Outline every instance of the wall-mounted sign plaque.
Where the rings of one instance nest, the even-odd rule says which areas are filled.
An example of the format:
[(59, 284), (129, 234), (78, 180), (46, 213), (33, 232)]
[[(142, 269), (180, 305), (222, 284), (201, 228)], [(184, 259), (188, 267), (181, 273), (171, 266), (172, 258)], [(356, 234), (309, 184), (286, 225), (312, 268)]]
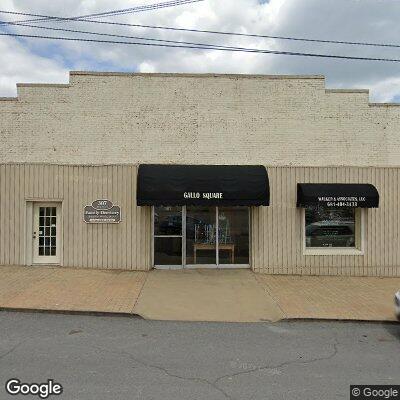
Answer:
[(358, 183), (297, 183), (297, 207), (310, 207), (320, 205), (325, 207), (344, 208), (375, 208), (379, 206), (379, 194), (376, 188), (372, 184)]
[(114, 204), (109, 200), (103, 199), (101, 200), (96, 200), (90, 205), (85, 206), (84, 211), (84, 222), (89, 223), (119, 223), (121, 220), (121, 211), (120, 206)]

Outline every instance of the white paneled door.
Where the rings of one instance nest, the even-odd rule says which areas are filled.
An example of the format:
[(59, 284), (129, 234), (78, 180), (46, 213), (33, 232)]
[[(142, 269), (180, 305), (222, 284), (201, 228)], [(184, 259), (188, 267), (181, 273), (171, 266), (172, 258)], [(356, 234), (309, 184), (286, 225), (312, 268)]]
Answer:
[(59, 264), (61, 259), (60, 255), (61, 251), (61, 239), (60, 235), (61, 229), (61, 205), (58, 203), (34, 203), (33, 214), (33, 256), (33, 264)]

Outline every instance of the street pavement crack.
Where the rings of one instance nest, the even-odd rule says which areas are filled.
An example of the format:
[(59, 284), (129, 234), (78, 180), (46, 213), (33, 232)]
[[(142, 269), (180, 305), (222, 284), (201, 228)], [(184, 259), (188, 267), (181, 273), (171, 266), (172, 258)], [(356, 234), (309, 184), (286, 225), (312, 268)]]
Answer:
[(19, 342), (10, 349), (4, 353), (2, 354), (0, 354), (0, 360), (1, 360), (13, 352), (24, 343), (27, 341), (25, 340)]
[(106, 349), (96, 346), (91, 346), (98, 350), (120, 355), (123, 355), (131, 359), (142, 366), (160, 371), (172, 378), (195, 382), (207, 385), (219, 392), (226, 398), (229, 400), (235, 399), (227, 393), (224, 389), (219, 386), (219, 384), (222, 380), (248, 374), (251, 374), (258, 371), (280, 369), (295, 364), (309, 364), (320, 361), (332, 359), (338, 354), (338, 342), (336, 338), (332, 346), (332, 351), (327, 356), (315, 357), (304, 360), (298, 359), (286, 361), (279, 364), (271, 365), (267, 365), (231, 374), (224, 375), (219, 377), (214, 381), (210, 381), (204, 378), (192, 377), (187, 377), (170, 372), (167, 368), (154, 364), (146, 362), (138, 358), (131, 353), (126, 351), (117, 351)]
[(320, 361), (327, 360), (331, 359), (337, 355), (338, 351), (338, 342), (336, 338), (332, 346), (332, 350), (330, 354), (326, 356), (318, 357), (311, 358), (306, 360), (301, 360), (297, 359), (283, 362), (283, 363), (272, 365), (267, 365), (250, 369), (245, 371), (237, 372), (238, 373), (224, 375), (216, 379), (213, 383), (216, 385), (221, 381), (225, 379), (253, 373), (259, 371), (267, 370), (280, 369), (288, 366), (294, 364), (309, 364)]
[(219, 392), (225, 397), (230, 400), (234, 399), (226, 393), (222, 388), (216, 386), (215, 382), (211, 382), (204, 378), (191, 377), (187, 377), (172, 373), (166, 368), (159, 365), (148, 363), (138, 358), (131, 353), (124, 351), (117, 351), (106, 349), (96, 346), (91, 346), (96, 349), (114, 354), (124, 355), (139, 364), (147, 368), (155, 369), (164, 373), (168, 376), (173, 378), (200, 383), (210, 386)]

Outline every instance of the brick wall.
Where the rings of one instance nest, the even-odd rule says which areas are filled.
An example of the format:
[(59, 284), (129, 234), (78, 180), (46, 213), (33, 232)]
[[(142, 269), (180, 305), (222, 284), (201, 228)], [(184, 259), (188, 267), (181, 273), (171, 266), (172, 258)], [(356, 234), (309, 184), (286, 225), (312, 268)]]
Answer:
[(272, 166), (400, 166), (400, 106), (369, 104), (367, 90), (326, 90), (323, 77), (286, 76), (203, 75), (151, 74), (71, 73), (69, 85), (18, 85), (18, 98), (0, 100), (0, 162), (43, 162), (67, 164), (162, 163), (229, 164), (262, 164)]

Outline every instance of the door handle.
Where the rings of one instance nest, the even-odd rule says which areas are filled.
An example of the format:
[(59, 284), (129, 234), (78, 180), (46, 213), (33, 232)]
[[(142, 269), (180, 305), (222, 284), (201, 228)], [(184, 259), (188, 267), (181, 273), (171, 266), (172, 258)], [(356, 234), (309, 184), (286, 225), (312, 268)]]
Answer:
[(36, 237), (36, 232), (33, 232), (33, 234), (32, 238), (35, 239)]

